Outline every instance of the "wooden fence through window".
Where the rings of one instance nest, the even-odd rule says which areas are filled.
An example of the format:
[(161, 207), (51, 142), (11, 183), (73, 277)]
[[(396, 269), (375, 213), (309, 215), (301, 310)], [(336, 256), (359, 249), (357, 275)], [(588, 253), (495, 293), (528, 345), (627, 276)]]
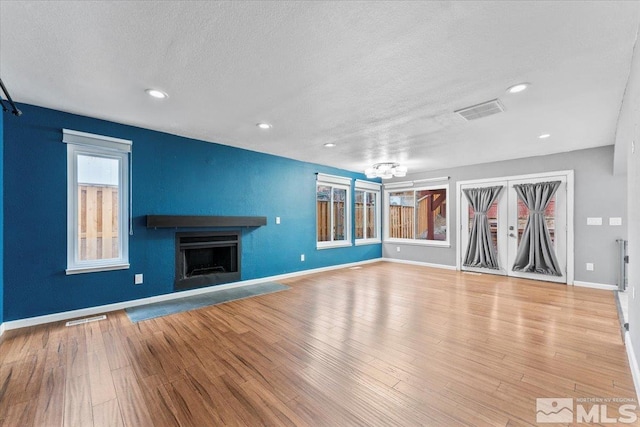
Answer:
[[(330, 201), (317, 201), (317, 241), (331, 241), (332, 232), (331, 228), (330, 211)], [(333, 236), (333, 240), (344, 240), (345, 238), (344, 209), (345, 203), (341, 201), (334, 202), (333, 215), (333, 223), (334, 227)]]
[(365, 204), (356, 202), (355, 205), (355, 226), (356, 238), (373, 238), (377, 237), (376, 232), (375, 209), (375, 205), (372, 204), (366, 205), (366, 221), (367, 225), (366, 236), (364, 234), (364, 226)]
[(110, 259), (119, 257), (118, 230), (118, 188), (110, 186), (79, 185), (78, 189), (79, 193), (78, 213), (79, 223), (79, 260), (85, 260)]
[(394, 238), (401, 238), (412, 239), (414, 236), (414, 206), (397, 206), (389, 206), (389, 237)]
[(415, 223), (416, 217), (414, 206), (393, 205), (389, 206), (389, 238), (396, 238), (438, 240), (444, 240), (446, 235), (440, 234), (436, 234), (436, 220), (439, 218), (446, 218), (446, 194), (445, 190), (429, 190), (426, 195), (419, 199), (417, 203), (417, 216), (418, 226), (416, 231)]

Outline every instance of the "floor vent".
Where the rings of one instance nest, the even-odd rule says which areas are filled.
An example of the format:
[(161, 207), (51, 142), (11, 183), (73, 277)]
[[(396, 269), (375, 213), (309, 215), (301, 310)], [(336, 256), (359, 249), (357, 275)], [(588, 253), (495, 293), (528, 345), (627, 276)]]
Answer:
[(78, 319), (66, 322), (66, 326), (68, 327), (70, 326), (74, 326), (91, 322), (93, 322), (107, 319), (106, 315), (99, 315), (101, 316), (90, 317), (88, 318)]
[(498, 99), (494, 99), (480, 104), (454, 111), (463, 118), (468, 121), (474, 120), (492, 115), (503, 112), (504, 108)]
[(482, 273), (474, 272), (464, 271), (463, 274), (474, 275), (478, 276), (482, 275)]

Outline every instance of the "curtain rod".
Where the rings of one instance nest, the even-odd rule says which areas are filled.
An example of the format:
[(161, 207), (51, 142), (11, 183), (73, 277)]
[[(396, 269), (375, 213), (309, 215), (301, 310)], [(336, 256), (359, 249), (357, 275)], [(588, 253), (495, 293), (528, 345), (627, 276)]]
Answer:
[(11, 113), (17, 116), (21, 116), (22, 112), (18, 109), (16, 105), (12, 99), (1, 78), (0, 79), (0, 88), (2, 92), (6, 98), (4, 101), (0, 95), (0, 103), (2, 106), (3, 112), (9, 111), (5, 104), (6, 103), (10, 104), (11, 109)]

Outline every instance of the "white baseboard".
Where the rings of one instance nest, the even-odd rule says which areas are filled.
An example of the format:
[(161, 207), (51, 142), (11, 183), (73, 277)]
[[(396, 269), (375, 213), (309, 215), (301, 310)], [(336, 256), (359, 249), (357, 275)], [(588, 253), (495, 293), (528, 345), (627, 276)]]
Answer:
[(629, 332), (627, 331), (625, 334), (625, 345), (628, 357), (631, 372), (636, 392), (637, 402), (640, 402), (640, 393), (639, 395), (640, 387), (640, 370), (631, 339)]
[(451, 270), (456, 270), (456, 266), (447, 265), (430, 263), (424, 262), (407, 260), (390, 258), (383, 258), (380, 260), (387, 262), (399, 263), (406, 264), (422, 266), (427, 267), (437, 268)]
[(252, 285), (260, 283), (275, 281), (327, 271), (345, 268), (382, 261), (381, 257), (374, 259), (325, 267), (305, 270), (262, 278), (230, 283), (185, 291), (169, 293), (145, 298), (98, 306), (39, 316), (5, 322), (1, 325), (3, 329), (10, 330), (66, 320), (76, 318), (105, 313), (131, 307), (173, 300), (190, 296), (210, 293), (222, 290)]
[(0, 325), (0, 337), (2, 336), (5, 330), (5, 325), (6, 324), (2, 323)]
[(615, 285), (596, 283), (589, 282), (577, 281), (574, 280), (573, 285), (575, 286), (591, 288), (598, 289), (607, 290), (611, 290), (613, 291), (618, 290), (618, 287)]

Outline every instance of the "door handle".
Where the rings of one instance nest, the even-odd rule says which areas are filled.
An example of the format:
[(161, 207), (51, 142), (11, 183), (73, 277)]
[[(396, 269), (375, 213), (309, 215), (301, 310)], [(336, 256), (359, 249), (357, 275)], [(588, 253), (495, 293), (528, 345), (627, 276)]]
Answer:
[(514, 233), (510, 233), (509, 236), (512, 237), (516, 237)]

